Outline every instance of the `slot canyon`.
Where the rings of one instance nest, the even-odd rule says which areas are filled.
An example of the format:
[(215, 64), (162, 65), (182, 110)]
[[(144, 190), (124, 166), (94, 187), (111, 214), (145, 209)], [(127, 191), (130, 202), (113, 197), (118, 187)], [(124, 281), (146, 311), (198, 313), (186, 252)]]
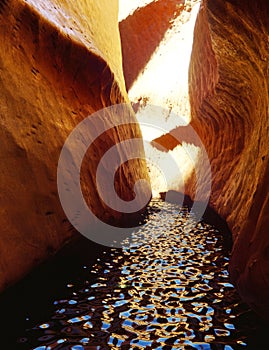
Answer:
[[(1, 0), (0, 5), (0, 30), (2, 50), (0, 55), (1, 173), (0, 305), (3, 310), (3, 338), (10, 337), (1, 343), (12, 349), (152, 349), (265, 349), (264, 338), (269, 320), (269, 154), (269, 0), (77, 0)], [(105, 244), (98, 222), (104, 222), (111, 232), (131, 232), (120, 248), (112, 235), (114, 245)], [(84, 198), (82, 207), (75, 210), (78, 201), (75, 193), (77, 188)], [(114, 191), (120, 199), (121, 206), (113, 208)], [(95, 215), (85, 220), (84, 205)], [(195, 206), (202, 211), (196, 220)], [(87, 130), (78, 128), (87, 120)], [(134, 212), (127, 208), (137, 201)], [(105, 182), (111, 178), (113, 190)], [(100, 186), (108, 201), (99, 194)], [(108, 160), (99, 166), (107, 153)], [(85, 234), (80, 225), (87, 226)], [(19, 308), (17, 320), (13, 318)]]

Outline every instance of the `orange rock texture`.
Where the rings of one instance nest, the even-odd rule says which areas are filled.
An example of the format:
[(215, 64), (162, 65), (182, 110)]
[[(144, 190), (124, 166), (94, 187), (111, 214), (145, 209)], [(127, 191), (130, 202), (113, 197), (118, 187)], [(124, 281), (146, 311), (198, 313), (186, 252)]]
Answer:
[[(1, 44), (0, 62), (1, 134), (1, 190), (0, 291), (19, 279), (35, 266), (56, 251), (74, 235), (61, 206), (57, 191), (57, 165), (61, 149), (67, 137), (77, 124), (90, 114), (107, 106), (128, 101), (123, 76), (119, 33), (118, 28), (118, 12), (116, 0), (96, 0), (70, 2), (66, 0), (12, 0), (1, 2), (0, 7), (1, 24), (0, 28)], [(140, 128), (135, 124), (112, 129), (107, 136), (94, 146), (88, 154), (89, 162), (81, 179), (81, 185), (87, 201), (95, 210), (99, 216), (120, 216), (115, 212), (106, 212), (107, 208), (98, 196), (94, 179), (97, 164), (106, 149), (125, 139), (140, 137)], [(130, 199), (133, 195), (133, 185), (136, 179), (147, 177), (144, 161), (134, 160), (130, 164), (125, 163), (117, 173), (116, 188), (123, 198)], [(113, 116), (108, 113), (107, 117), (113, 126)], [(135, 118), (130, 108), (130, 117), (135, 123)], [(142, 143), (139, 152), (143, 158)]]
[(129, 90), (138, 76), (143, 70), (163, 38), (165, 33), (172, 25), (173, 20), (182, 12), (184, 1), (172, 0), (159, 0), (157, 1), (153, 1), (146, 5), (138, 8), (126, 18), (120, 22), (119, 26), (121, 35), (121, 39), (123, 60), (123, 67), (127, 91)]
[(212, 172), (212, 192), (210, 204), (227, 222), (233, 234), (234, 244), (230, 266), (231, 278), (242, 297), (246, 301), (259, 313), (268, 319), (269, 311), (269, 237), (268, 233), (269, 221), (269, 110), (269, 98), (268, 94), (269, 82), (269, 4), (267, 0), (250, 1), (228, 0), (202, 0), (195, 28), (192, 56), (189, 72), (189, 85), (192, 116), (192, 125), (198, 132), (207, 150), (211, 162)]

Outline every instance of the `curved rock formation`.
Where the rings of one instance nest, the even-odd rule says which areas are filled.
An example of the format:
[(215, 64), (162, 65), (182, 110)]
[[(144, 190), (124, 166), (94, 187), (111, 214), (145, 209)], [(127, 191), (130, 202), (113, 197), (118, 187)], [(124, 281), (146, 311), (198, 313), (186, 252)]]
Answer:
[(228, 0), (206, 0), (202, 2), (195, 29), (192, 57), (189, 73), (190, 98), (192, 115), (192, 125), (198, 132), (206, 148), (211, 161), (212, 173), (212, 192), (210, 204), (220, 215), (226, 219), (234, 237), (234, 245), (230, 267), (231, 277), (243, 299), (249, 303), (256, 311), (268, 319), (269, 311), (269, 237), (267, 229), (269, 225), (269, 120), (268, 116), (269, 100), (268, 92), (269, 74), (269, 4), (267, 0), (250, 1)]
[[(58, 197), (56, 180), (59, 155), (66, 138), (78, 123), (92, 113), (107, 106), (127, 101), (122, 69), (120, 42), (117, 23), (117, 0), (84, 1), (32, 0), (1, 1), (0, 8), (1, 23), (0, 32), (2, 49), (0, 55), (1, 135), (1, 192), (0, 291), (15, 282), (37, 264), (59, 249), (72, 235), (72, 231), (63, 211)], [(125, 139), (140, 137), (140, 131), (136, 123), (119, 128), (112, 128), (105, 139), (101, 139), (88, 155), (89, 162), (82, 176), (81, 185), (89, 204), (94, 207), (99, 216), (110, 216), (120, 220), (119, 213), (109, 211), (96, 193), (94, 178), (97, 164), (107, 148)], [(134, 159), (130, 164), (124, 163), (117, 175), (116, 188), (123, 199), (132, 199), (134, 182), (139, 178), (147, 177), (145, 163)], [(107, 117), (113, 126), (113, 116), (108, 113)], [(135, 118), (129, 108), (130, 117), (135, 123)], [(143, 158), (142, 143), (139, 152)], [(117, 155), (122, 156), (120, 149)]]

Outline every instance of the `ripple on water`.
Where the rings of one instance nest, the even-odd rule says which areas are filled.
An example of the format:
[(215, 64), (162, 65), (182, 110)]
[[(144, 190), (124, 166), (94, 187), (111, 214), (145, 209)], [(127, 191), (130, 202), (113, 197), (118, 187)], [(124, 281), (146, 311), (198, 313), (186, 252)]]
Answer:
[[(43, 349), (99, 349), (112, 348), (131, 349), (245, 349), (249, 330), (239, 328), (235, 318), (241, 314), (248, 314), (249, 310), (240, 301), (233, 287), (229, 282), (228, 267), (229, 259), (222, 246), (222, 239), (219, 232), (204, 222), (198, 223), (192, 230), (188, 232), (189, 223), (186, 219), (187, 212), (174, 205), (154, 200), (150, 206), (150, 213), (143, 227), (133, 235), (131, 243), (127, 242), (123, 249), (111, 249), (111, 254), (104, 253), (93, 266), (83, 268), (89, 268), (89, 276), (93, 282), (84, 281), (83, 286), (76, 287), (75, 281), (67, 285), (63, 299), (54, 301), (55, 311), (49, 320), (25, 332), (24, 336), (17, 343), (29, 344), (28, 348)], [(162, 209), (162, 216), (157, 215)]]

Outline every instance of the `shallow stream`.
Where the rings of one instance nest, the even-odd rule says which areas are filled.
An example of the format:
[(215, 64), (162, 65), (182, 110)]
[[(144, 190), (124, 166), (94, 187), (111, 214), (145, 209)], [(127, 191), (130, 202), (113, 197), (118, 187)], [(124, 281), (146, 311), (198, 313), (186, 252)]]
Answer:
[[(61, 298), (55, 298), (50, 316), (34, 326), (24, 330), (16, 340), (18, 349), (71, 349), (75, 350), (92, 349), (235, 349), (263, 349), (258, 343), (257, 337), (263, 333), (258, 319), (240, 299), (229, 279), (228, 271), (229, 251), (224, 247), (222, 234), (216, 229), (202, 221), (189, 231), (190, 222), (186, 218), (187, 211), (171, 204), (155, 200), (150, 205), (147, 220), (133, 236), (132, 242), (121, 249), (111, 249), (100, 252), (94, 263), (81, 266), (77, 273), (64, 287)], [(40, 305), (41, 309), (47, 305)]]

